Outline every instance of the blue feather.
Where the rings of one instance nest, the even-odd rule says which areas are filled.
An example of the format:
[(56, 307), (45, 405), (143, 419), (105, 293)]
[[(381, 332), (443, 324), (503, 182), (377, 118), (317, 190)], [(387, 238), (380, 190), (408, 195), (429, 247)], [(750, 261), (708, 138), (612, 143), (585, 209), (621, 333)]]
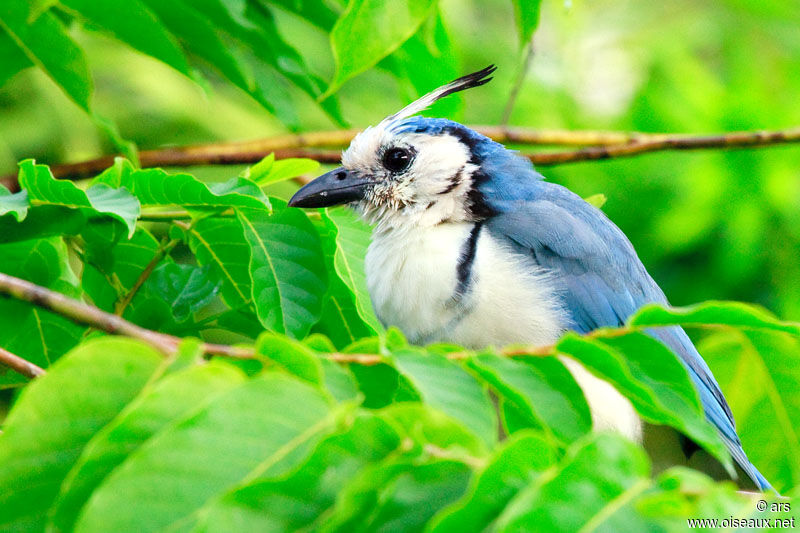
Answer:
[[(521, 255), (550, 272), (562, 297), (571, 321), (570, 329), (585, 333), (600, 327), (620, 327), (640, 307), (649, 303), (668, 304), (667, 299), (643, 266), (626, 236), (602, 212), (561, 186), (543, 181), (527, 160), (517, 156), (500, 145), (473, 132), (474, 145), (473, 152), (481, 160), (481, 172), (489, 178), (477, 186), (488, 207), (496, 214), (486, 222), (486, 228), (497, 238), (508, 243)], [(770, 485), (750, 461), (743, 450), (730, 409), (711, 371), (681, 327), (669, 327), (647, 332), (669, 347), (685, 365), (698, 392), (706, 417), (717, 429), (735, 461), (760, 489), (770, 489)], [(434, 128), (447, 128), (452, 126), (435, 123)]]

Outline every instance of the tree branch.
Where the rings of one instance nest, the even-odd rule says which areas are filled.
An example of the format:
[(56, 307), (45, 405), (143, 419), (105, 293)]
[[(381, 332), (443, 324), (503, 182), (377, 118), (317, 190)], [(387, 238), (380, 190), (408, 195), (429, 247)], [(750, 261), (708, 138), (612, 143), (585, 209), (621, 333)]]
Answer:
[(0, 347), (0, 364), (8, 367), (22, 375), (32, 379), (45, 373), (45, 371), (40, 367)]
[[(142, 328), (122, 318), (75, 299), (70, 298), (62, 294), (15, 277), (0, 272), (0, 293), (59, 314), (75, 322), (101, 330), (111, 334), (127, 336), (144, 341), (167, 355), (176, 350), (181, 339), (177, 337)], [(257, 355), (252, 348), (208, 343), (202, 343), (201, 348), (205, 354), (241, 359), (254, 359)], [(374, 354), (344, 353), (325, 354), (330, 360), (343, 364), (375, 365), (387, 361), (383, 356)], [(554, 346), (517, 346), (500, 350), (498, 354), (510, 357), (551, 355), (554, 351)], [(462, 360), (471, 356), (472, 352), (463, 351), (446, 354), (449, 359)], [(11, 354), (12, 358), (4, 357), (0, 354), (0, 363), (5, 363), (16, 357)], [(19, 360), (29, 365), (25, 360)]]
[[(474, 126), (476, 130), (498, 142), (515, 145), (584, 146), (576, 150), (553, 152), (523, 152), (536, 165), (549, 165), (632, 156), (653, 151), (722, 148), (720, 149), (755, 147), (800, 142), (800, 127), (773, 131), (745, 131), (711, 135), (655, 134), (631, 132), (544, 130), (496, 126)], [(320, 150), (321, 147), (345, 147), (358, 131), (342, 130), (279, 136), (255, 141), (196, 145), (144, 151), (140, 152), (141, 167), (176, 167), (198, 165), (247, 164), (257, 162), (270, 153), (275, 153), (276, 158), (303, 157), (334, 165), (340, 161), (340, 150)], [(106, 156), (86, 161), (50, 166), (57, 178), (76, 179), (91, 177), (112, 165), (114, 156)], [(17, 175), (10, 174), (0, 179), (9, 189), (17, 190)]]

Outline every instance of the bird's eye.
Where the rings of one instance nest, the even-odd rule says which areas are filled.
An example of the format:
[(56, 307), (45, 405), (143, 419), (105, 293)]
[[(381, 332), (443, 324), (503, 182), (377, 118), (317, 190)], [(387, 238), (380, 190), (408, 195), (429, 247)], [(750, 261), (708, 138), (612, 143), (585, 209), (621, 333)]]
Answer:
[(413, 153), (409, 149), (396, 147), (388, 150), (383, 154), (382, 163), (385, 168), (393, 172), (401, 172), (408, 168), (412, 160)]

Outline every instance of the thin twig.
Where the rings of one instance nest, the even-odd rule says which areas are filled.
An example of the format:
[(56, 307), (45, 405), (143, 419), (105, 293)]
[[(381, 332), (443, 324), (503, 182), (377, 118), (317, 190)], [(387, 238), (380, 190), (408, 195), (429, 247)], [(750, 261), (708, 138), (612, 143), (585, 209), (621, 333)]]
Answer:
[[(655, 134), (630, 132), (542, 130), (496, 126), (474, 126), (476, 130), (498, 142), (515, 145), (586, 146), (577, 150), (553, 152), (522, 152), (536, 165), (549, 165), (623, 157), (661, 150), (675, 150), (755, 147), (800, 142), (800, 128), (772, 131), (745, 131), (711, 135)], [(276, 158), (303, 157), (334, 165), (340, 161), (340, 150), (319, 150), (313, 149), (323, 146), (345, 147), (357, 132), (353, 130), (341, 130), (274, 137), (257, 141), (230, 143), (219, 143), (178, 147), (140, 152), (142, 167), (177, 167), (198, 165), (247, 164), (257, 162), (270, 153), (275, 153)], [(67, 179), (80, 179), (93, 176), (112, 165), (114, 155), (81, 162), (50, 166), (55, 177)], [(0, 178), (0, 182), (13, 191), (18, 188), (16, 174), (11, 174)]]
[(165, 239), (159, 246), (153, 257), (148, 263), (129, 291), (119, 300), (115, 306), (115, 315), (122, 316), (125, 310), (146, 280), (147, 280), (157, 265), (175, 246), (181, 242), (179, 239), (172, 239), (168, 241)]
[(520, 65), (520, 69), (505, 106), (501, 120), (501, 124), (504, 128), (508, 125), (514, 106), (532, 61), (534, 54), (534, 45), (532, 39), (526, 47), (524, 57)]
[(45, 372), (42, 368), (0, 347), (0, 364), (10, 368), (20, 374), (29, 378), (34, 378), (44, 374)]

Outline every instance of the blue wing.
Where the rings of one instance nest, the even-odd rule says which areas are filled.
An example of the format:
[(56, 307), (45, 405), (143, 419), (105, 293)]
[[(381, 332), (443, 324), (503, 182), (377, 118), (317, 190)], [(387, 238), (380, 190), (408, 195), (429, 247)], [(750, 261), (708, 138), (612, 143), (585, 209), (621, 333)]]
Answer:
[[(571, 320), (570, 329), (585, 333), (600, 327), (614, 327), (622, 325), (631, 314), (646, 303), (667, 303), (664, 294), (645, 269), (625, 235), (600, 211), (559, 185), (533, 179), (529, 169), (523, 182), (512, 178), (507, 183), (487, 182), (480, 186), (485, 202), (498, 214), (487, 221), (486, 227), (494, 237), (507, 242), (518, 252), (549, 271), (562, 295)], [(675, 352), (686, 366), (697, 389), (707, 418), (715, 425), (735, 460), (760, 489), (770, 488), (769, 484), (747, 458), (742, 448), (730, 409), (711, 371), (681, 327), (657, 328), (649, 332)]]

